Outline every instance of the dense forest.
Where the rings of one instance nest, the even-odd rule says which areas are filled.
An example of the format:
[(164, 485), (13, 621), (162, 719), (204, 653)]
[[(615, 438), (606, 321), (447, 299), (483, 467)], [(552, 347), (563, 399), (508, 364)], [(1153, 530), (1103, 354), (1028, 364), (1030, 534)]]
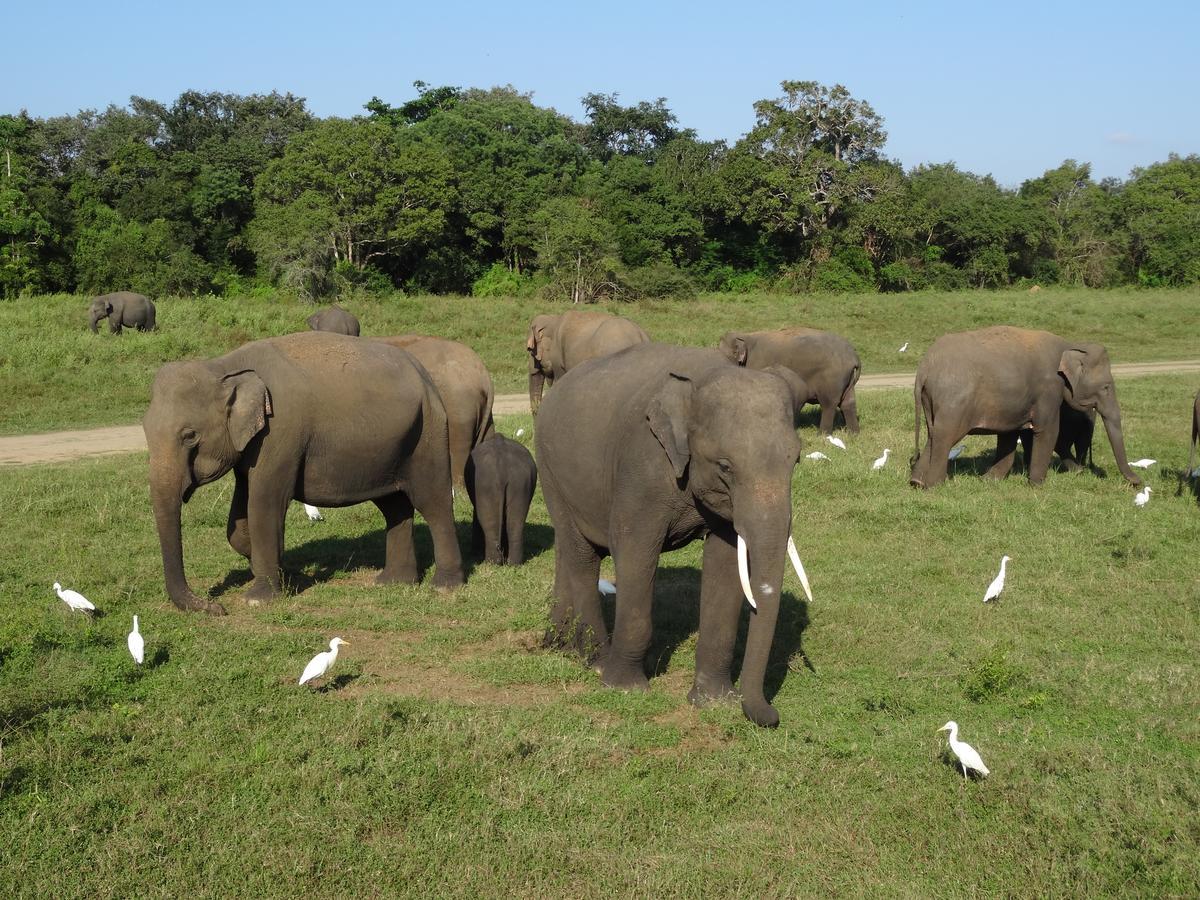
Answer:
[(1200, 282), (1200, 156), (1171, 157), (1118, 179), (1093, 180), (1088, 163), (1069, 160), (1012, 190), (946, 162), (907, 170), (884, 155), (884, 121), (869, 105), (839, 86), (788, 80), (777, 97), (754, 103), (755, 127), (734, 144), (703, 141), (679, 123), (664, 99), (625, 107), (614, 94), (584, 96), (585, 120), (577, 123), (510, 87), (481, 89), (415, 84), (417, 97), (395, 106), (373, 97), (356, 118), (317, 118), (292, 94), (240, 95), (188, 91), (170, 104), (134, 96), (128, 105), (52, 118), (0, 115), (0, 296), (133, 289), (154, 294), (287, 292), (313, 298), (356, 292), (396, 291), (519, 295), (534, 292), (586, 302), (605, 297), (685, 296), (698, 291), (895, 291), (1058, 283), (1099, 287), (1121, 284), (1174, 285)]

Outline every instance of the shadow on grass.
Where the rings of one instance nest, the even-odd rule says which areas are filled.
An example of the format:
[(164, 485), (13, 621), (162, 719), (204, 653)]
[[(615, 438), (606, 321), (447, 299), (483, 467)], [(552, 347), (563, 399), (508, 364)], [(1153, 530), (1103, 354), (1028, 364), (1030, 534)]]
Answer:
[(314, 692), (323, 694), (340, 690), (361, 677), (360, 673), (344, 673), (338, 675), (321, 686), (314, 689)]
[(1168, 467), (1163, 469), (1163, 475), (1176, 481), (1175, 497), (1179, 497), (1189, 493), (1196, 502), (1200, 504), (1200, 478), (1194, 478), (1190, 477), (1191, 468), (1174, 468)]
[[(336, 536), (314, 538), (284, 551), (283, 578), (288, 593), (300, 594), (317, 584), (328, 582), (339, 573), (382, 569), (385, 561), (385, 530), (381, 528), (360, 537)], [(553, 529), (545, 525), (527, 523), (525, 527), (525, 560), (528, 562), (553, 547)], [(423, 582), (430, 574), (434, 560), (432, 537), (427, 524), (415, 524), (413, 531), (420, 578)], [(255, 577), (247, 565), (230, 570), (220, 582), (209, 590), (208, 597), (214, 600), (249, 585)], [(460, 549), (470, 547), (471, 523), (458, 521), (456, 525), (456, 535)], [(468, 578), (479, 563), (472, 561), (469, 553), (463, 552), (464, 571)]]

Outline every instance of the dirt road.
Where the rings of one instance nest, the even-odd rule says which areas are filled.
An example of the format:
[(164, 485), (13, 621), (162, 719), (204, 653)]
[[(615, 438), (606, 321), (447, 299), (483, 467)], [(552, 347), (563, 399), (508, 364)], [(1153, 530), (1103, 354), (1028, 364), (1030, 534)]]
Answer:
[[(141, 425), (133, 425), (72, 431), (65, 431), (0, 438), (0, 466), (69, 461), (82, 458), (141, 451), (147, 449)], [(1200, 360), (1120, 364), (1112, 366), (1115, 377), (1123, 378), (1149, 375), (1200, 373)], [(857, 384), (859, 390), (911, 388), (913, 381), (912, 373), (864, 375)], [(528, 397), (524, 394), (505, 394), (495, 396), (494, 415), (502, 416), (529, 412)]]

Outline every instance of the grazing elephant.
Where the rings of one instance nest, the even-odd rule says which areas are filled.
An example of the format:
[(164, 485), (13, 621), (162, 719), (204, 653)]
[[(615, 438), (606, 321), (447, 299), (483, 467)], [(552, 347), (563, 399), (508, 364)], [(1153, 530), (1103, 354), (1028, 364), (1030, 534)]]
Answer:
[(408, 351), (423, 365), (439, 392), (448, 417), (451, 467), (454, 484), (465, 487), (464, 474), (470, 452), (494, 433), (493, 414), (494, 388), (492, 378), (479, 355), (464, 344), (446, 339), (416, 334), (377, 339)]
[(524, 527), (537, 481), (537, 468), (532, 456), (522, 444), (498, 434), (478, 445), (470, 454), (466, 469), (466, 488), (474, 508), (473, 527), (473, 550), (477, 556), (482, 555), (485, 561), (499, 565), (521, 565), (524, 561)]
[[(651, 639), (651, 605), (659, 555), (699, 539), (705, 540), (695, 680), (689, 697), (695, 704), (734, 695), (730, 674), (743, 595), (740, 576), (753, 585), (753, 613), (741, 672), (742, 708), (747, 717), (761, 726), (776, 726), (779, 715), (764, 697), (763, 684), (780, 605), (781, 585), (791, 526), (791, 478), (802, 446), (793, 426), (793, 401), (785, 381), (771, 374), (733, 366), (716, 350), (668, 346), (654, 343), (590, 362), (573, 371), (546, 399), (539, 418), (536, 445), (543, 492), (555, 531), (555, 576), (548, 646), (572, 646), (600, 668), (604, 684), (625, 688), (646, 688), (644, 657)], [(600, 563), (605, 554), (614, 558), (618, 586), (615, 627), (610, 643), (597, 588)], [(739, 537), (748, 545), (748, 566), (739, 567)]]
[(90, 329), (92, 333), (97, 333), (99, 320), (107, 318), (111, 334), (121, 334), (123, 327), (133, 327), (142, 332), (156, 330), (156, 310), (152, 301), (144, 295), (131, 292), (116, 292), (95, 297), (89, 306)]
[(805, 327), (796, 327), (779, 331), (761, 332), (728, 332), (720, 340), (718, 348), (725, 357), (738, 365), (759, 369), (780, 365), (792, 370), (804, 380), (810, 393), (801, 402), (818, 403), (821, 409), (820, 432), (826, 435), (831, 434), (837, 410), (843, 411), (846, 426), (851, 433), (858, 433), (859, 427), (856, 408), (855, 387), (861, 373), (861, 362), (852, 345), (842, 337), (833, 333)]
[[(1095, 343), (1073, 343), (1049, 332), (999, 326), (945, 335), (934, 342), (918, 366), (914, 388), (916, 454), (910, 481), (914, 486), (933, 487), (946, 477), (948, 450), (966, 434), (1000, 434), (994, 474), (1001, 474), (1011, 467), (1019, 432), (1029, 428), (1033, 434), (1028, 466), (1030, 482), (1042, 483), (1058, 438), (1063, 404), (1080, 413), (1098, 412), (1103, 420), (1119, 470), (1130, 483), (1140, 486), (1141, 480), (1128, 465), (1114, 383), (1105, 347)], [(929, 435), (924, 451), (919, 450), (922, 415)]]
[(149, 481), (168, 595), (180, 609), (224, 613), (223, 607), (195, 596), (184, 575), (180, 511), (198, 486), (214, 482), (232, 469), (235, 479), (227, 530), (230, 546), (249, 559), (255, 579), (247, 595), (253, 602), (279, 594), (285, 511), (292, 498), (321, 507), (340, 507), (372, 500), (384, 515), (387, 525), (386, 560), (377, 582), (417, 582), (418, 572), (412, 537), (414, 507), (422, 513), (432, 533), (437, 569), (433, 584), (447, 588), (463, 583), (463, 572), (453, 517), (446, 416), (436, 389), (421, 365), (406, 352), (381, 343), (322, 333), (308, 332), (250, 342), (217, 359), (168, 363), (158, 371), (143, 424), (149, 450)]
[(358, 319), (351, 313), (335, 304), (329, 308), (316, 312), (306, 320), (311, 330), (333, 333), (356, 337), (360, 335), (360, 324)]
[(545, 382), (550, 382), (584, 361), (618, 352), (628, 347), (649, 342), (649, 337), (641, 327), (629, 320), (602, 312), (573, 310), (557, 315), (537, 315), (532, 321), (528, 332), (526, 348), (529, 354), (529, 394), (532, 413), (536, 416), (542, 399)]

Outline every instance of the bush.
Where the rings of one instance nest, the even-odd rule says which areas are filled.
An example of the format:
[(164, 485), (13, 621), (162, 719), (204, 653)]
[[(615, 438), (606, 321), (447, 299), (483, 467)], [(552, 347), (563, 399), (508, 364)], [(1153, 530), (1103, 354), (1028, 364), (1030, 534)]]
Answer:
[(921, 290), (928, 285), (924, 272), (913, 266), (907, 261), (901, 260), (883, 266), (880, 271), (880, 280), (882, 290), (890, 292), (899, 292)]
[(764, 290), (767, 285), (767, 280), (762, 274), (753, 271), (747, 272), (738, 272), (729, 267), (723, 267), (721, 271), (723, 277), (716, 289), (721, 292), (742, 294), (758, 292)]
[(929, 287), (936, 290), (949, 292), (965, 289), (968, 285), (966, 273), (952, 265), (941, 260), (926, 263), (924, 270), (925, 277)]
[(511, 269), (504, 262), (496, 262), (471, 285), (471, 295), (475, 297), (519, 297), (530, 293), (532, 280)]
[(676, 298), (689, 299), (694, 298), (697, 292), (696, 285), (690, 276), (675, 266), (668, 263), (657, 263), (629, 270), (621, 276), (622, 285), (632, 298)]
[(863, 276), (839, 257), (834, 257), (815, 265), (809, 287), (815, 291), (838, 293), (858, 293), (873, 292), (877, 289), (873, 281)]
[(1050, 259), (1039, 259), (1034, 262), (1030, 273), (1033, 280), (1040, 284), (1046, 285), (1057, 284), (1061, 278), (1061, 270), (1057, 261)]
[(340, 296), (359, 293), (364, 293), (379, 296), (391, 293), (394, 289), (394, 285), (388, 276), (369, 264), (361, 267), (355, 265), (346, 260), (340, 260), (334, 265), (333, 276), (333, 283), (336, 293)]

